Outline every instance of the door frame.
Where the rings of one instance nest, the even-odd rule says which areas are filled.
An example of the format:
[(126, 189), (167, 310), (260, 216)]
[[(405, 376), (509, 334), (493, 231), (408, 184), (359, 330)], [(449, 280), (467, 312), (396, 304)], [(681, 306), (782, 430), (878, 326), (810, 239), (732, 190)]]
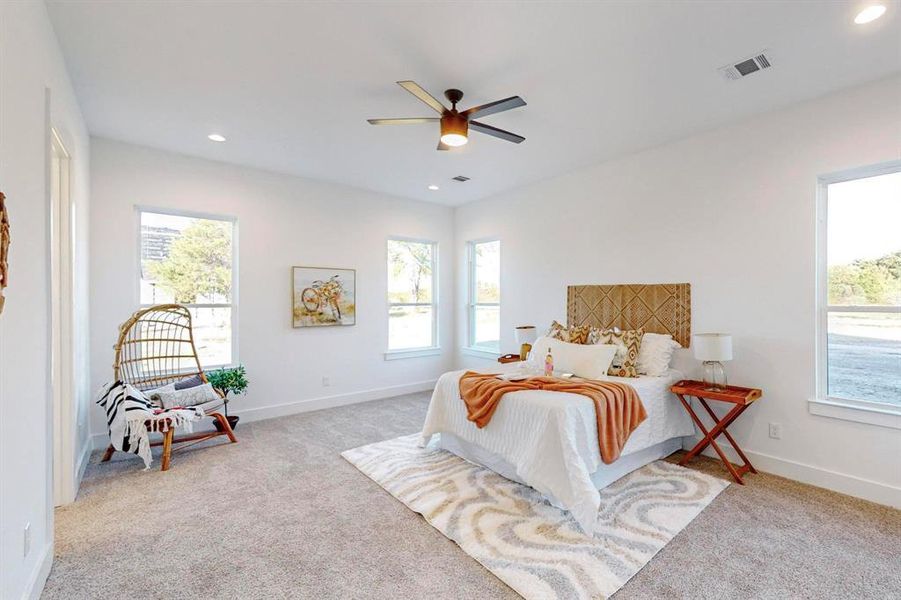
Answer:
[(48, 173), (50, 211), (51, 303), (51, 371), (53, 447), (52, 466), (54, 507), (73, 502), (77, 493), (76, 466), (77, 417), (75, 404), (73, 327), (74, 323), (74, 207), (71, 189), (71, 155), (57, 130), (50, 126)]

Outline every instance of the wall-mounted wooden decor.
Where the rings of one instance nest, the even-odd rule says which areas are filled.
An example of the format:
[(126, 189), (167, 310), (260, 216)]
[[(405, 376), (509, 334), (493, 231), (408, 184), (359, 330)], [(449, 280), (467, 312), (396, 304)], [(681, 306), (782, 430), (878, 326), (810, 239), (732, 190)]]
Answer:
[(3, 289), (7, 287), (9, 279), (8, 270), (8, 249), (10, 241), (10, 230), (9, 219), (5, 203), (5, 195), (0, 191), (0, 312), (1, 314), (5, 303), (5, 299), (3, 295)]

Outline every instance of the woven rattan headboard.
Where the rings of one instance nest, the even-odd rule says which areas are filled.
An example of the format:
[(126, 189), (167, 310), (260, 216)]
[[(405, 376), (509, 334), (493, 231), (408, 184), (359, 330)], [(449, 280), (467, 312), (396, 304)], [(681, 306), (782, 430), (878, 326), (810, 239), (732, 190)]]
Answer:
[(593, 327), (631, 329), (643, 328), (648, 332), (669, 334), (684, 347), (689, 347), (691, 335), (691, 315), (690, 284), (686, 283), (671, 284), (638, 284), (569, 286), (567, 290), (567, 320), (569, 326), (589, 324)]

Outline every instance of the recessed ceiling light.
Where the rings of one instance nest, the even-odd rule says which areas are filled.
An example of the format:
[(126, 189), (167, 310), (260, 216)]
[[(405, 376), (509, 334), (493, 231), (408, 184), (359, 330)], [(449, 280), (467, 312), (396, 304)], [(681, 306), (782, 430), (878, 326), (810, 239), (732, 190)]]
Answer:
[(432, 191), (436, 191), (439, 190), (439, 186), (433, 184), (428, 186), (428, 189)]
[(869, 23), (881, 17), (885, 12), (887, 8), (883, 5), (872, 5), (860, 11), (853, 21), (857, 24), (864, 24)]
[(212, 134), (208, 135), (208, 139), (212, 141), (219, 142), (225, 142), (226, 138), (220, 134), (213, 133), (215, 134)]

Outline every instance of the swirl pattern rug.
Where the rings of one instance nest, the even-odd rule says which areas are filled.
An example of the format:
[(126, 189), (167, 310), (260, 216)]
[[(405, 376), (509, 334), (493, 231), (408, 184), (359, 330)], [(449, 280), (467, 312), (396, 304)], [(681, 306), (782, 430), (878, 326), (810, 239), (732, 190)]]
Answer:
[(534, 489), (504, 478), (490, 470), (464, 460), (442, 449), (417, 447), (418, 435), (410, 435), (345, 451), (341, 456), (411, 509), (423, 516), (428, 522), (522, 596), (530, 600), (586, 598), (591, 599), (606, 598), (615, 593), (728, 485), (724, 480), (659, 460), (633, 472), (602, 490), (597, 533), (589, 538), (566, 511), (552, 506)]

